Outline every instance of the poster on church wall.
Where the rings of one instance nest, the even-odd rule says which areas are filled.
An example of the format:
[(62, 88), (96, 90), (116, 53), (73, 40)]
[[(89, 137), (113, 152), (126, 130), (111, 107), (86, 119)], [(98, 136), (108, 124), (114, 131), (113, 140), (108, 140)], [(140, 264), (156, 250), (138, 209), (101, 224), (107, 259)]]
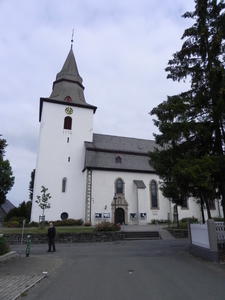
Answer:
[(103, 217), (106, 218), (110, 218), (110, 213), (103, 213)]
[(135, 219), (137, 217), (136, 214), (137, 213), (130, 213), (130, 217), (133, 219)]
[(102, 213), (95, 213), (95, 218), (99, 218), (97, 219), (102, 218)]
[(147, 219), (147, 213), (140, 213), (140, 217), (145, 219), (146, 217)]

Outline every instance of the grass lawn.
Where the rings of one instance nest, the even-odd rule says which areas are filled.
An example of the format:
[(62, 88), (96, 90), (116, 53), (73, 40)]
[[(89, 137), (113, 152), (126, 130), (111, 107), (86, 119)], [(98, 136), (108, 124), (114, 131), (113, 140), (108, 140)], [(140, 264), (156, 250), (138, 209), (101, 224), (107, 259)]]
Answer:
[[(55, 227), (56, 229), (56, 233), (76, 233), (89, 232), (93, 232), (94, 230), (94, 228), (90, 226), (86, 227), (88, 226), (64, 226), (60, 227)], [(21, 234), (22, 232), (22, 228), (14, 228), (0, 227), (0, 234)], [(48, 227), (46, 226), (45, 228), (41, 229), (40, 229), (36, 227), (24, 228), (24, 234), (32, 233), (33, 234), (45, 233), (47, 234)]]

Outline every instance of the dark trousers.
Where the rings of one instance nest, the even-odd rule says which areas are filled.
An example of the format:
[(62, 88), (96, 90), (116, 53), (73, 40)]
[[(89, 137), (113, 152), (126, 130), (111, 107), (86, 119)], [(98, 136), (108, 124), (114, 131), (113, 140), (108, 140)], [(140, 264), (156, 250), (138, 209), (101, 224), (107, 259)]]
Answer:
[(48, 250), (51, 251), (52, 246), (53, 247), (53, 251), (55, 251), (55, 245), (54, 238), (49, 238), (48, 246), (49, 246)]

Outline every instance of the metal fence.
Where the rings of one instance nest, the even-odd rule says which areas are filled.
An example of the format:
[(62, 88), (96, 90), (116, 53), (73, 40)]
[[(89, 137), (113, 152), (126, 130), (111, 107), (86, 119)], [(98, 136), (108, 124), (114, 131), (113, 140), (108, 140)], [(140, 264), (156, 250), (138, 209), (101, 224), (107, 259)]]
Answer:
[(225, 237), (224, 222), (215, 222), (216, 231), (217, 239), (217, 243), (220, 244), (225, 244)]

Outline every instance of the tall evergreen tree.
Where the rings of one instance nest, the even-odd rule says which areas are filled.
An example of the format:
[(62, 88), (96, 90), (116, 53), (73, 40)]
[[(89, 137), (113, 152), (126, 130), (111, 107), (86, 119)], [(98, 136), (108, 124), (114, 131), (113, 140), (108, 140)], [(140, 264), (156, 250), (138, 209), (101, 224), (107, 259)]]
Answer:
[(34, 187), (35, 173), (35, 169), (33, 169), (33, 171), (31, 173), (31, 179), (29, 183), (29, 198), (32, 202), (33, 198), (33, 191)]
[[(5, 150), (5, 149), (7, 146), (6, 140), (1, 138), (0, 139), (0, 205), (4, 203), (5, 202), (7, 193), (10, 191), (14, 183), (14, 177), (12, 171), (12, 169), (10, 165), (9, 160), (4, 160)], [(2, 136), (1, 134), (0, 137)]]
[(163, 194), (179, 205), (184, 196), (192, 196), (205, 203), (209, 210), (209, 199), (213, 199), (217, 196), (221, 196), (223, 209), (225, 217), (225, 134), (224, 130), (225, 114), (225, 20), (225, 6), (224, 1), (210, 0), (195, 0), (195, 12), (185, 12), (183, 18), (192, 18), (195, 22), (193, 26), (185, 30), (182, 38), (184, 42), (180, 51), (176, 52), (170, 60), (166, 69), (168, 73), (167, 77), (175, 81), (190, 80), (191, 85), (189, 90), (174, 96), (169, 96), (166, 100), (151, 111), (151, 115), (156, 115), (157, 119), (153, 121), (161, 133), (155, 135), (156, 143), (161, 147), (150, 153), (150, 162), (162, 180), (161, 187)]

